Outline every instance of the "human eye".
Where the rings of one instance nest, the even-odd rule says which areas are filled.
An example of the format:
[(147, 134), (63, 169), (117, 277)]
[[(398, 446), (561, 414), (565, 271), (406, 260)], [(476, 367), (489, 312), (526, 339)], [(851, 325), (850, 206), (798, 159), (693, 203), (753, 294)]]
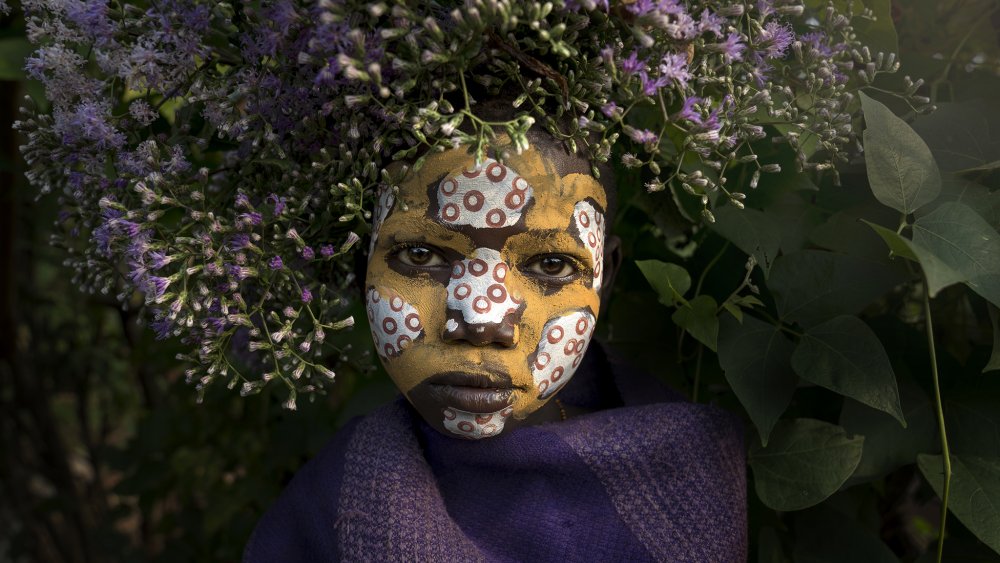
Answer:
[(427, 268), (447, 265), (447, 262), (439, 251), (429, 246), (418, 244), (411, 244), (407, 245), (403, 245), (393, 250), (392, 256), (405, 266), (421, 268)]
[(569, 281), (580, 272), (580, 266), (572, 259), (566, 256), (555, 254), (548, 254), (536, 256), (529, 260), (522, 269), (527, 274), (549, 281)]

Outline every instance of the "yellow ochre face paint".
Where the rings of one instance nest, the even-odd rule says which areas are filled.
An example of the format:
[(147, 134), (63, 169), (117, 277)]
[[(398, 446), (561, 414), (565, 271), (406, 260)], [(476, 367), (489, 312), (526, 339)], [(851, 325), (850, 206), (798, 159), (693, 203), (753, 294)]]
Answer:
[(573, 376), (592, 337), (599, 308), (604, 256), (606, 193), (598, 181), (587, 174), (558, 175), (554, 162), (532, 148), (501, 163), (488, 158), (478, 168), (464, 147), (430, 155), (421, 170), (405, 177), (397, 192), (381, 192), (375, 213), (366, 287), (367, 310), (376, 349), (392, 380), (430, 425), (447, 435), (473, 439), (491, 437), (518, 425), (545, 404)]

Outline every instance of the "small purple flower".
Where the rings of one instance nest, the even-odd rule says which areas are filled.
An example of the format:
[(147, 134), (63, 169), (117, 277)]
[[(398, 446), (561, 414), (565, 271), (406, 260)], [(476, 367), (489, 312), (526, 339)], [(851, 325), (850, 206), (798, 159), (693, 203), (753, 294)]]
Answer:
[(647, 64), (645, 61), (638, 59), (638, 51), (633, 51), (627, 58), (621, 61), (621, 67), (623, 72), (627, 75), (633, 75), (647, 68)]
[(169, 337), (173, 324), (170, 319), (166, 317), (162, 317), (151, 322), (150, 325), (154, 332), (157, 340), (162, 340)]
[(758, 0), (756, 7), (758, 11), (762, 17), (766, 17), (771, 15), (774, 13), (773, 0)]
[(160, 269), (172, 262), (172, 258), (162, 251), (155, 250), (150, 252), (148, 256), (149, 260), (149, 267), (154, 270)]
[(663, 87), (669, 85), (670, 80), (667, 76), (661, 76), (655, 79), (650, 78), (646, 71), (641, 71), (639, 74), (644, 95), (649, 96), (654, 96)]
[(301, 295), (301, 299), (304, 303), (308, 303), (312, 301), (313, 297), (313, 296), (311, 292), (308, 288), (306, 288), (302, 290)]
[(601, 112), (606, 116), (610, 118), (615, 118), (621, 116), (621, 110), (617, 104), (613, 101), (604, 104), (601, 108)]
[(641, 130), (630, 127), (625, 127), (624, 130), (627, 135), (634, 141), (638, 143), (647, 144), (655, 143), (658, 139), (658, 136), (654, 133), (646, 129)]
[(684, 101), (682, 108), (674, 116), (674, 120), (685, 120), (693, 122), (700, 122), (701, 116), (694, 108), (695, 105), (701, 103), (702, 99), (696, 96), (688, 96)]
[(701, 14), (698, 24), (699, 30), (702, 34), (710, 32), (717, 37), (722, 37), (722, 27), (726, 22), (725, 18), (722, 17), (707, 9), (704, 9)]
[(766, 46), (765, 48), (768, 58), (778, 58), (783, 56), (794, 39), (794, 33), (790, 27), (771, 20), (764, 26), (764, 30), (761, 37)]
[(306, 260), (313, 260), (315, 257), (315, 253), (312, 247), (306, 245), (301, 252), (302, 257)]
[(273, 270), (280, 270), (283, 266), (283, 262), (281, 256), (273, 256), (269, 261), (269, 267)]
[(685, 54), (675, 53), (668, 53), (662, 59), (659, 67), (662, 77), (676, 81), (682, 88), (686, 87), (690, 76), (687, 66), (687, 58)]
[(325, 244), (320, 246), (320, 253), (324, 258), (328, 258), (334, 256), (335, 250), (334, 246), (330, 244)]
[(237, 251), (245, 248), (250, 245), (250, 237), (246, 234), (237, 234), (230, 237), (227, 243), (227, 248), (231, 251)]
[(235, 201), (235, 205), (238, 209), (242, 209), (249, 210), (253, 208), (248, 197), (245, 193), (239, 192), (236, 196)]
[(247, 227), (252, 226), (259, 226), (262, 222), (262, 216), (259, 212), (255, 212), (242, 213), (237, 216), (237, 222)]
[(286, 207), (286, 198), (277, 196), (278, 195), (271, 193), (267, 198), (267, 202), (274, 204), (274, 215), (280, 215)]
[(743, 58), (743, 52), (746, 46), (742, 43), (740, 33), (731, 33), (727, 35), (725, 42), (716, 44), (716, 48), (724, 55), (725, 62), (729, 63), (735, 61), (741, 61)]
[(171, 281), (167, 278), (151, 275), (146, 277), (145, 290), (147, 302), (151, 301), (155, 301), (161, 298), (164, 294)]

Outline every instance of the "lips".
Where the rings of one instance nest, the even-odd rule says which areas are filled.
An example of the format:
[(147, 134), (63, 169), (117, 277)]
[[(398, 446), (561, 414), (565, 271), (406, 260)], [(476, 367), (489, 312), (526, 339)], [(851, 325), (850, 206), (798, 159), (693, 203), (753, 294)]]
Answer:
[(433, 376), (426, 382), (431, 399), (446, 406), (473, 413), (490, 413), (500, 411), (509, 405), (512, 394), (516, 388), (512, 383), (509, 376), (501, 375), (494, 376), (461, 372), (448, 372)]

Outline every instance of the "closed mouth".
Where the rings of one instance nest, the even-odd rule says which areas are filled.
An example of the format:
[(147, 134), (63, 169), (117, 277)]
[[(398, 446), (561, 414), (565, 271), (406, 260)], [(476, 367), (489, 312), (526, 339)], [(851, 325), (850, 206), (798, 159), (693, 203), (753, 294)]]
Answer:
[(518, 389), (506, 374), (496, 375), (477, 374), (464, 372), (445, 372), (432, 377), (426, 381), (431, 397), (437, 402), (466, 412), (482, 414), (500, 411), (509, 405), (514, 391)]

